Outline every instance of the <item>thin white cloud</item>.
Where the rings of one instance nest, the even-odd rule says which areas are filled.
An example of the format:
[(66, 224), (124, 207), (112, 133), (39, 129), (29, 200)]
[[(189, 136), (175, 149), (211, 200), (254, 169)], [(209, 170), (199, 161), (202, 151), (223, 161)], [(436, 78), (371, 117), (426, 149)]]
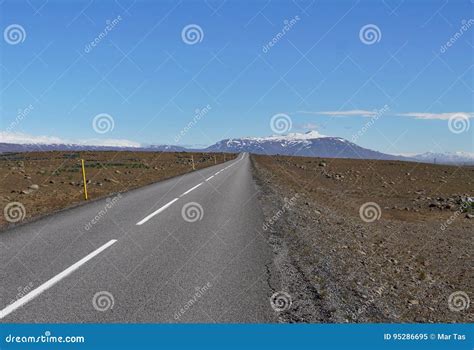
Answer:
[(365, 110), (347, 110), (343, 111), (298, 111), (295, 113), (300, 114), (321, 115), (325, 116), (344, 117), (352, 116), (371, 117), (372, 117), (378, 114), (376, 110), (371, 111)]
[[(406, 112), (408, 113), (403, 113), (393, 114), (396, 116), (408, 117), (411, 118), (425, 120), (448, 120), (451, 118), (456, 117), (469, 119), (474, 117), (474, 112), (455, 112), (437, 113), (415, 112)], [(323, 116), (342, 117), (373, 117), (380, 113), (376, 110), (368, 111), (370, 110), (346, 110), (342, 111), (298, 111), (294, 114), (306, 114)]]
[(318, 125), (314, 123), (308, 122), (309, 123), (305, 123), (301, 125), (301, 129), (308, 130), (314, 130), (319, 128), (319, 126)]
[(470, 112), (459, 112), (437, 113), (429, 113), (411, 112), (407, 112), (409, 113), (405, 113), (397, 114), (397, 116), (409, 117), (417, 119), (430, 120), (448, 120), (453, 117), (465, 118), (466, 119), (474, 118), (474, 113)]
[(124, 139), (90, 139), (72, 140), (64, 139), (56, 137), (48, 136), (35, 136), (27, 134), (16, 132), (6, 132), (0, 131), (0, 143), (33, 144), (70, 144), (94, 146), (126, 147), (139, 147), (142, 145), (136, 142)]

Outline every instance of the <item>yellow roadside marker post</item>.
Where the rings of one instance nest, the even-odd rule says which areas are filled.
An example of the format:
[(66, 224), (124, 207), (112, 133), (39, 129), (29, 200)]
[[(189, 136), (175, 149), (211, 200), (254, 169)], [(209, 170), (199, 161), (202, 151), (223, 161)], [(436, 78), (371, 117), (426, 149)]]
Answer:
[(192, 169), (195, 170), (195, 167), (193, 155), (191, 155), (192, 163)]
[(216, 156), (214, 155), (215, 166), (217, 163)]
[(81, 159), (82, 171), (83, 178), (84, 190), (84, 199), (87, 200), (88, 200), (87, 188), (86, 179), (85, 167), (84, 163), (84, 159)]

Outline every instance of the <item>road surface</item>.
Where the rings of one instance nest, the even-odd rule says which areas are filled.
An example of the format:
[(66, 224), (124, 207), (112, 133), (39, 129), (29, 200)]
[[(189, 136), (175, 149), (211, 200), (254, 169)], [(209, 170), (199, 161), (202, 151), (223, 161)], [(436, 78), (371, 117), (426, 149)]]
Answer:
[(272, 253), (262, 234), (263, 216), (257, 200), (257, 190), (252, 177), (248, 154), (240, 154), (238, 159), (124, 193), (119, 197), (101, 200), (48, 216), (36, 221), (0, 233), (0, 262), (2, 267), (0, 293), (0, 322), (92, 322), (96, 323), (115, 322), (277, 322), (277, 317), (269, 302), (272, 292), (267, 281), (272, 259)]

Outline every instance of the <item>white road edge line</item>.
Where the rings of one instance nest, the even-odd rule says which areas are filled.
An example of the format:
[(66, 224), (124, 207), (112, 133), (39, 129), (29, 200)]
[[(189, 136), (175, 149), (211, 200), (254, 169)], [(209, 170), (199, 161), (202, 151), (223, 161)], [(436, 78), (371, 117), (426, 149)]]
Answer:
[(188, 190), (179, 196), (182, 197), (187, 194), (189, 193), (203, 184), (203, 182), (202, 182), (197, 185)]
[(158, 214), (163, 211), (179, 199), (180, 198), (176, 198), (174, 199), (160, 208), (154, 212), (150, 214), (136, 224), (137, 225), (141, 225), (146, 222), (154, 216)]
[(214, 175), (211, 176), (204, 181), (208, 181), (214, 177)]
[(97, 249), (68, 268), (44, 283), (21, 298), (17, 300), (0, 311), (0, 319), (2, 319), (12, 312), (21, 307), (25, 304), (32, 300), (40, 294), (53, 286), (61, 280), (69, 275), (76, 270), (81, 266), (112, 245), (118, 241), (114, 239), (108, 242)]

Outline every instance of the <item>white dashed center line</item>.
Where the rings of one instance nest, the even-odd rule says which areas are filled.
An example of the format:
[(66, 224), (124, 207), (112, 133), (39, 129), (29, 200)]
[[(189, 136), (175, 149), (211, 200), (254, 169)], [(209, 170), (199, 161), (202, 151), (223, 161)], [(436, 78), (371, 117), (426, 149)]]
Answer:
[(183, 193), (180, 197), (184, 197), (183, 196), (189, 193), (203, 184), (203, 182), (199, 183), (199, 184), (195, 186)]
[(146, 217), (137, 223), (136, 225), (141, 225), (146, 222), (154, 216), (158, 214), (163, 211), (179, 199), (180, 198), (176, 198), (174, 199), (160, 208), (154, 212), (150, 214)]
[(114, 239), (115, 240), (111, 240), (83, 258), (68, 268), (44, 283), (38, 287), (6, 307), (0, 311), (0, 319), (2, 319), (12, 312), (21, 307), (25, 304), (32, 300), (40, 294), (53, 286), (61, 280), (69, 275), (76, 270), (81, 266), (93, 258), (112, 245), (118, 241)]
[[(181, 194), (179, 198), (176, 198), (171, 201), (160, 208), (154, 212), (150, 214), (136, 224), (137, 225), (141, 225), (148, 221), (149, 220), (154, 216), (160, 213), (170, 206), (180, 198), (184, 196), (197, 188), (203, 184), (203, 182), (202, 182), (197, 185), (191, 188), (182, 194)], [(243, 157), (242, 157), (224, 168), (220, 170), (213, 175), (206, 179), (205, 181), (209, 181), (217, 175), (239, 162), (239, 161), (243, 159)]]

